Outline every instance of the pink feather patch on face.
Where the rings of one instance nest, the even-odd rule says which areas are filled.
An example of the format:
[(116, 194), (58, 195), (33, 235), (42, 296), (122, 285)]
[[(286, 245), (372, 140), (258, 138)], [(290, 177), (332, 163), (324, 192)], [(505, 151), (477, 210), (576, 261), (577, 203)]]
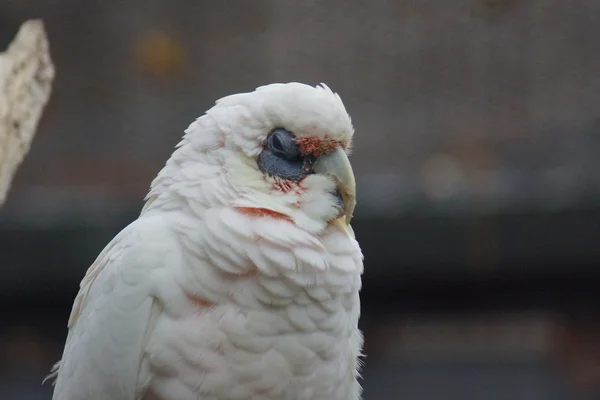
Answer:
[(295, 182), (287, 180), (275, 179), (275, 181), (273, 184), (273, 189), (283, 192), (288, 192), (292, 190), (297, 186)]
[(307, 190), (302, 184), (302, 182), (305, 178), (298, 181), (294, 181), (276, 178), (275, 177), (272, 187), (274, 190), (282, 192), (287, 193), (294, 190), (297, 194), (301, 194), (303, 192)]
[(297, 138), (296, 141), (303, 155), (312, 155), (316, 157), (320, 157), (331, 152), (340, 146), (344, 149), (346, 148), (345, 144), (341, 141), (332, 139), (326, 136), (324, 138), (312, 137), (305, 137)]

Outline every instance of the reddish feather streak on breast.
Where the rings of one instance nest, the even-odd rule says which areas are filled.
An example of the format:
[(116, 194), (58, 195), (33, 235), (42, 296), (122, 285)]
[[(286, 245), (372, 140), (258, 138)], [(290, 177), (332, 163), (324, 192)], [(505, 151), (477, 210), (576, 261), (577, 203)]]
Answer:
[(259, 276), (260, 273), (258, 269), (254, 266), (252, 266), (249, 270), (249, 271), (242, 273), (224, 273), (224, 277), (227, 279), (233, 280), (246, 279), (254, 279)]
[(193, 303), (197, 305), (201, 308), (208, 308), (212, 306), (213, 306), (213, 304), (206, 300), (197, 296), (187, 293), (186, 292), (186, 297)]
[(245, 207), (234, 207), (237, 211), (245, 215), (253, 217), (269, 218), (282, 220), (286, 220), (292, 222), (291, 218), (284, 214), (271, 210), (263, 208)]
[(295, 139), (300, 149), (301, 153), (306, 155), (309, 154), (318, 157), (322, 156), (329, 153), (339, 147), (345, 148), (345, 145), (341, 141), (332, 139), (326, 136), (324, 138), (312, 137), (302, 137)]

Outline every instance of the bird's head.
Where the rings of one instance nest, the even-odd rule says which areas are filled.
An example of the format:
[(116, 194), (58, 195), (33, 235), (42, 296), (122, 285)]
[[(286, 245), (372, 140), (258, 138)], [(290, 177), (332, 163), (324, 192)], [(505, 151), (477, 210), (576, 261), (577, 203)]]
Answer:
[(307, 230), (320, 231), (333, 222), (349, 225), (355, 206), (355, 178), (347, 156), (352, 144), (353, 130), (351, 120), (340, 98), (325, 85), (314, 87), (298, 83), (264, 85), (252, 92), (232, 95), (218, 100), (215, 106), (189, 126), (182, 141), (152, 185), (149, 195), (150, 200), (166, 197), (156, 204), (166, 203), (169, 197), (165, 193), (186, 199), (191, 208), (204, 209), (221, 206), (235, 207), (246, 213), (288, 219)]

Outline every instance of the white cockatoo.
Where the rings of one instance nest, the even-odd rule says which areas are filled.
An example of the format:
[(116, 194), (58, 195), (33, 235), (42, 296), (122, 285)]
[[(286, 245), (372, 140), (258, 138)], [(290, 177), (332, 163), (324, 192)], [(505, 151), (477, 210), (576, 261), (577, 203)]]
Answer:
[(120, 232), (105, 248), (84, 276), (68, 322), (69, 330), (63, 356), (53, 372), (56, 377), (53, 400), (356, 400), (362, 396), (358, 379), (362, 341), (358, 327), (363, 256), (349, 224), (355, 205), (355, 180), (347, 154), (352, 144), (353, 126), (340, 97), (324, 85), (315, 87), (297, 83), (263, 85), (254, 91), (225, 97), (188, 127), (181, 142), (153, 182), (140, 217)]

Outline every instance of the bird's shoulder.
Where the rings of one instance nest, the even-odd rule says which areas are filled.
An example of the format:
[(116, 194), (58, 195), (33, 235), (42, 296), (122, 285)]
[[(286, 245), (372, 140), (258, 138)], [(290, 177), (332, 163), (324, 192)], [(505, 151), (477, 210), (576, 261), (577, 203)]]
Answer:
[[(176, 257), (179, 250), (175, 236), (170, 228), (168, 219), (161, 215), (153, 215), (138, 218), (123, 229), (108, 243), (88, 269), (80, 284), (80, 288), (74, 302), (68, 325), (70, 329), (77, 321), (90, 295), (94, 292), (110, 293), (118, 278), (134, 286), (149, 277), (148, 271), (165, 266), (164, 260)], [(106, 278), (102, 280), (102, 287), (98, 287), (98, 277), (103, 274)]]
[(51, 376), (56, 376), (54, 398), (64, 400), (91, 398), (101, 400), (132, 400), (140, 389), (139, 381), (148, 378), (139, 374), (140, 359), (145, 345), (152, 331), (151, 322), (156, 314), (152, 292), (160, 270), (177, 261), (180, 253), (176, 240), (170, 230), (168, 222), (163, 216), (142, 216), (127, 226), (110, 241), (89, 268), (81, 282), (79, 291), (75, 299), (68, 324), (69, 331), (62, 358)]

